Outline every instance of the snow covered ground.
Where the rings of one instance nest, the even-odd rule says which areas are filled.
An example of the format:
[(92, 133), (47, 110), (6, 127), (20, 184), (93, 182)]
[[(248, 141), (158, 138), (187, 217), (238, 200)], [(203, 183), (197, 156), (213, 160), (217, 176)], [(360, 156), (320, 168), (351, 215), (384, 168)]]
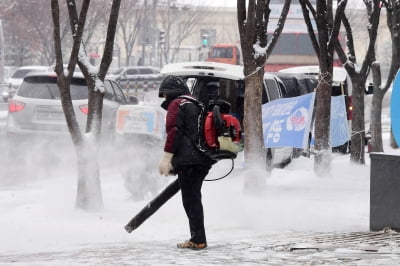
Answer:
[[(396, 240), (386, 246), (397, 245), (397, 249), (384, 249), (384, 257), (365, 255), (358, 246), (356, 255), (348, 246), (330, 252), (313, 250), (306, 253), (289, 252), (289, 245), (311, 242), (311, 238), (328, 234), (346, 234), (354, 232), (369, 233), (369, 194), (370, 162), (368, 153), (366, 165), (352, 165), (349, 161), (349, 155), (333, 154), (331, 175), (323, 178), (315, 176), (313, 169), (313, 158), (298, 158), (284, 169), (274, 169), (271, 175), (266, 177), (266, 189), (256, 194), (244, 193), (243, 186), (248, 173), (236, 168), (231, 175), (220, 181), (205, 183), (203, 187), (206, 232), (209, 246), (207, 250), (198, 252), (177, 250), (175, 244), (189, 238), (189, 229), (180, 199), (180, 195), (176, 195), (134, 232), (129, 234), (123, 229), (128, 220), (144, 207), (151, 197), (135, 202), (125, 187), (121, 172), (121, 165), (134, 162), (117, 162), (107, 159), (102, 167), (101, 176), (104, 205), (104, 211), (90, 213), (74, 209), (77, 182), (74, 163), (67, 160), (60, 165), (46, 168), (33, 167), (24, 172), (0, 162), (0, 265), (219, 265), (315, 265), (324, 264), (335, 265), (369, 265), (375, 258), (379, 265), (393, 265), (400, 261), (400, 249)], [(230, 162), (222, 162), (212, 169), (209, 178), (219, 177), (230, 169)], [(388, 132), (384, 132), (385, 150), (391, 153), (399, 152), (388, 149)], [(172, 181), (175, 177), (160, 177), (165, 184)], [(338, 260), (338, 254), (345, 259)]]
[(6, 123), (7, 115), (7, 111), (5, 110), (0, 110), (0, 127), (5, 127)]
[[(203, 193), (206, 225), (210, 247), (223, 240), (237, 239), (239, 235), (247, 236), (286, 231), (368, 231), (369, 199), (369, 165), (363, 166), (342, 167), (348, 163), (348, 156), (337, 155), (334, 160), (332, 177), (323, 178), (314, 177), (312, 160), (304, 158), (295, 161), (287, 168), (274, 170), (271, 177), (267, 178), (267, 189), (260, 195), (244, 195), (242, 186), (245, 176), (237, 172), (221, 181), (204, 183)], [(111, 169), (102, 173), (102, 181), (105, 210), (99, 213), (87, 213), (74, 209), (74, 198), (76, 194), (76, 177), (71, 170), (69, 174), (64, 171), (42, 179), (36, 177), (34, 181), (25, 181), (19, 184), (2, 187), (0, 193), (0, 208), (2, 215), (0, 223), (0, 252), (61, 250), (81, 245), (130, 241), (137, 242), (171, 240), (170, 247), (174, 247), (176, 241), (188, 239), (187, 221), (178, 194), (132, 234), (127, 234), (123, 228), (130, 218), (145, 205), (148, 201), (134, 202), (130, 200), (130, 195), (125, 190), (122, 178)]]

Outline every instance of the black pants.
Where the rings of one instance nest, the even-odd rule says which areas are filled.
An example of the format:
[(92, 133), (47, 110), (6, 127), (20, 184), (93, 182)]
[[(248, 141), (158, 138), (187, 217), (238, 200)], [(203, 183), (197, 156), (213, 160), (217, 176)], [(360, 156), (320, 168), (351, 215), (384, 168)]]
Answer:
[(188, 218), (191, 236), (190, 241), (197, 243), (206, 243), (206, 238), (204, 224), (204, 216), (201, 195), (201, 191), (202, 183), (209, 171), (210, 167), (206, 166), (198, 165), (190, 166), (185, 169), (178, 171), (178, 178), (180, 185), (183, 205)]

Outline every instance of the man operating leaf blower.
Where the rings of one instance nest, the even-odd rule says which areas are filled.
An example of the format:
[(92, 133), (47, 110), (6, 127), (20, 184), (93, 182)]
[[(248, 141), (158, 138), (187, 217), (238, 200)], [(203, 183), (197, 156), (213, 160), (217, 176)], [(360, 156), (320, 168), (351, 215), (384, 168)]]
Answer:
[[(164, 97), (165, 99), (161, 106), (167, 110), (166, 121), (166, 130), (167, 134), (164, 149), (164, 154), (159, 165), (159, 170), (160, 174), (165, 176), (177, 174), (181, 192), (183, 205), (189, 221), (190, 232), (191, 236), (189, 240), (182, 243), (177, 244), (177, 248), (203, 249), (207, 247), (207, 244), (204, 225), (204, 218), (201, 191), (202, 184), (212, 165), (213, 161), (198, 149), (195, 144), (199, 137), (199, 116), (201, 112), (201, 108), (187, 97), (191, 97), (189, 90), (185, 82), (180, 78), (176, 76), (167, 76), (160, 85), (159, 92), (159, 97)], [(184, 95), (185, 97), (178, 97)]]

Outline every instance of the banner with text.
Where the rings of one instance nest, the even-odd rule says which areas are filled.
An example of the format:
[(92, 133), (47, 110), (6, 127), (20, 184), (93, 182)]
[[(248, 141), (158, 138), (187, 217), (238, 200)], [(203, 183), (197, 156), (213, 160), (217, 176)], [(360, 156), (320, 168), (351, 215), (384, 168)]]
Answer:
[[(346, 106), (345, 102), (345, 98), (344, 94), (339, 96), (331, 96), (331, 103), (330, 126), (330, 135), (331, 147), (337, 147), (342, 145), (349, 141), (350, 137), (349, 128), (347, 118)], [(314, 131), (312, 137), (310, 144), (311, 146), (315, 146)], [(313, 128), (315, 128), (315, 124)]]
[(310, 128), (314, 104), (315, 93), (311, 93), (296, 97), (278, 99), (262, 105), (262, 118), (263, 128), (264, 144), (266, 148), (287, 146), (305, 149), (308, 145)]
[(336, 147), (345, 144), (349, 139), (349, 130), (347, 118), (345, 99), (344, 95), (338, 96), (331, 96), (331, 111), (330, 126), (330, 130), (331, 146)]

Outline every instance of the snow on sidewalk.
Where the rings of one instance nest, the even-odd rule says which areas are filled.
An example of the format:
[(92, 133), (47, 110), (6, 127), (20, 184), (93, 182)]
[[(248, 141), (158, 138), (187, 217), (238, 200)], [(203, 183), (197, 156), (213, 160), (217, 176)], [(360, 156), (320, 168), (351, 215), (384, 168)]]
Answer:
[(400, 239), (400, 234), (390, 231), (386, 232), (330, 233), (286, 233), (266, 235), (248, 239), (239, 239), (235, 241), (214, 243), (204, 250), (198, 251), (177, 249), (170, 241), (160, 241), (128, 243), (114, 243), (110, 245), (94, 245), (81, 247), (76, 249), (50, 252), (4, 254), (0, 255), (0, 265), (89, 265), (138, 265), (142, 266), (149, 265), (397, 265), (400, 261), (400, 249), (398, 243)]
[[(231, 176), (216, 182), (206, 182), (203, 187), (203, 194), (206, 230), (209, 247), (202, 251), (181, 250), (176, 248), (176, 243), (186, 240), (189, 234), (188, 226), (179, 194), (175, 196), (135, 231), (130, 234), (126, 233), (123, 228), (130, 218), (145, 206), (149, 199), (133, 202), (125, 186), (118, 167), (111, 160), (108, 165), (115, 166), (101, 170), (104, 208), (101, 212), (89, 213), (73, 209), (76, 192), (76, 173), (74, 167), (63, 161), (61, 166), (52, 170), (37, 168), (26, 172), (0, 168), (0, 181), (5, 178), (5, 173), (12, 174), (20, 173), (16, 183), (0, 184), (0, 265), (305, 265), (341, 265), (391, 265), (400, 261), (399, 236), (395, 233), (388, 234), (369, 232), (369, 159), (365, 165), (354, 165), (349, 162), (349, 155), (333, 154), (331, 175), (323, 178), (314, 175), (312, 159), (298, 158), (284, 169), (274, 169), (271, 176), (266, 177), (266, 189), (254, 196), (244, 193), (243, 184), (249, 173), (236, 168)], [(219, 163), (210, 173), (209, 178), (217, 178), (231, 169), (228, 163)], [(167, 182), (174, 179), (161, 177)]]

